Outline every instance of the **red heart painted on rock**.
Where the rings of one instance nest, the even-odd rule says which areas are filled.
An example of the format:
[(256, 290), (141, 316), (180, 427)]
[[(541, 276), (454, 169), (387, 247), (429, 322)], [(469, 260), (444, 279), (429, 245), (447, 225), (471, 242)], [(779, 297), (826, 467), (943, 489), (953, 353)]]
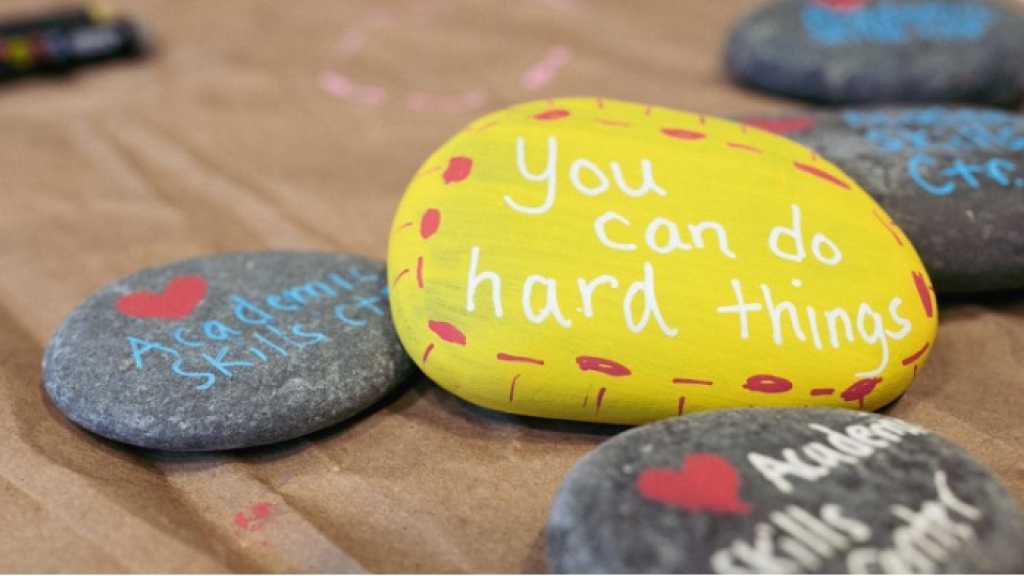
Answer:
[(667, 469), (649, 469), (642, 472), (636, 479), (636, 488), (643, 497), (664, 504), (678, 507), (691, 512), (710, 512), (722, 514), (749, 514), (753, 508), (741, 500), (739, 495), (740, 477), (732, 464), (720, 456), (709, 453), (696, 453), (688, 456), (683, 460), (681, 470)]
[(189, 316), (206, 295), (207, 291), (207, 282), (201, 276), (180, 276), (170, 281), (162, 292), (141, 291), (122, 296), (116, 303), (117, 310), (126, 315), (137, 318), (157, 318), (178, 320)]

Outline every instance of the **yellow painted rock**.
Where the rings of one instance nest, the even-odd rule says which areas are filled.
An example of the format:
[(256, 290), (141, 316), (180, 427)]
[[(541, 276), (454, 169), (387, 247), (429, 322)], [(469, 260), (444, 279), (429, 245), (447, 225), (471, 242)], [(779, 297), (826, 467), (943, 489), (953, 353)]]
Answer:
[(399, 208), (391, 235), (388, 263), (393, 316), (403, 345), (431, 380), (466, 400), (496, 410), (534, 416), (614, 423), (641, 423), (702, 410), (752, 406), (826, 406), (874, 410), (892, 401), (906, 388), (926, 360), (937, 330), (937, 313), (931, 284), (911, 243), (880, 207), (842, 171), (803, 146), (751, 127), (696, 114), (597, 98), (536, 101), (480, 118), (435, 152), (415, 175)]

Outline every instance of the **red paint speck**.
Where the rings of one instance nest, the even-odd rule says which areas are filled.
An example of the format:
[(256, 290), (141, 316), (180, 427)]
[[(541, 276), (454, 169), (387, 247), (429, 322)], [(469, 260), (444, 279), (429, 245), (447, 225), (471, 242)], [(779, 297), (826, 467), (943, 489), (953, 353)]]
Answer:
[(810, 393), (811, 396), (829, 396), (834, 394), (835, 390), (834, 388), (817, 388), (811, 390)]
[(436, 208), (431, 208), (424, 212), (420, 222), (420, 234), (423, 239), (428, 239), (438, 231), (440, 223), (440, 213)]
[(549, 121), (561, 119), (569, 116), (570, 114), (569, 110), (559, 109), (552, 109), (536, 114), (533, 119), (544, 121)]
[(424, 259), (421, 255), (417, 258), (416, 273), (417, 286), (421, 289), (424, 287), (423, 270), (424, 263)]
[(430, 355), (435, 347), (434, 343), (430, 343), (425, 349), (421, 359), (422, 364), (426, 364)]
[(816, 167), (794, 161), (793, 166), (801, 171), (816, 177), (838, 187), (849, 190), (850, 189), (850, 185), (837, 177)]
[(894, 238), (898, 245), (902, 247), (904, 245), (900, 237), (892, 226), (895, 223), (890, 220), (888, 223), (877, 210), (873, 211), (875, 216), (880, 222), (890, 233)]
[(934, 307), (929, 287), (926, 281), (923, 273), (914, 271), (912, 275), (918, 294), (923, 306), (925, 313), (928, 318), (934, 317)]
[(536, 365), (543, 365), (545, 364), (544, 360), (530, 357), (512, 355), (505, 353), (498, 353), (495, 358), (500, 361), (511, 362), (535, 364)]
[(793, 387), (792, 382), (785, 378), (779, 376), (764, 374), (759, 375), (754, 375), (748, 378), (743, 386), (746, 389), (754, 392), (774, 394), (789, 392)]
[(762, 153), (763, 151), (759, 148), (745, 144), (741, 143), (731, 142), (727, 142), (727, 146), (734, 149), (737, 149), (755, 153)]
[(520, 376), (518, 373), (513, 379), (511, 383), (509, 394), (509, 403), (513, 403), (516, 384)]
[(464, 181), (471, 173), (473, 166), (473, 159), (463, 156), (454, 156), (449, 159), (448, 165), (443, 175), (443, 180), (446, 185), (454, 183), (458, 183)]
[(269, 518), (274, 505), (270, 502), (258, 502), (250, 507), (249, 511), (240, 511), (236, 513), (234, 520), (236, 527), (242, 530), (253, 532), (260, 530)]
[(684, 129), (674, 128), (665, 128), (661, 130), (661, 133), (672, 138), (684, 140), (699, 140), (705, 138), (706, 134), (699, 132)]
[(707, 380), (698, 379), (680, 378), (674, 378), (672, 381), (673, 384), (686, 385), (698, 385), (709, 386), (713, 385), (713, 381)]
[(685, 396), (680, 396), (678, 400), (677, 407), (677, 415), (683, 415), (686, 402)]
[(428, 322), (428, 328), (441, 338), (447, 342), (462, 346), (466, 346), (467, 340), (466, 335), (460, 330), (452, 324), (445, 322), (432, 320)]
[(783, 118), (758, 118), (746, 120), (744, 124), (769, 132), (776, 134), (786, 134), (806, 130), (814, 127), (817, 124), (815, 118), (808, 116), (803, 117)]
[(597, 394), (595, 406), (595, 412), (599, 412), (606, 392), (606, 388), (601, 388)]
[(575, 359), (581, 371), (596, 371), (614, 377), (628, 376), (632, 372), (625, 366), (612, 360), (598, 357), (584, 356), (580, 356)]
[(829, 9), (840, 12), (853, 12), (862, 9), (867, 4), (867, 0), (815, 0), (816, 3)]
[(902, 359), (901, 363), (904, 367), (915, 363), (926, 353), (930, 346), (930, 343), (926, 343), (923, 347), (916, 352), (906, 358)]
[(409, 273), (410, 271), (407, 267), (399, 272), (396, 276), (394, 281), (392, 284), (392, 288), (396, 287), (401, 279)]

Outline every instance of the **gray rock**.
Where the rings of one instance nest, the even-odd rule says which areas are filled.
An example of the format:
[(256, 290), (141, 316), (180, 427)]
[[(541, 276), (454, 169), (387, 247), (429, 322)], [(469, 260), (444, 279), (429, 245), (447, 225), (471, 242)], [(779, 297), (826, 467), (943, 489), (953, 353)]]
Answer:
[(706, 412), (654, 423), (619, 434), (586, 456), (569, 472), (554, 501), (547, 528), (548, 568), (557, 573), (700, 573), (719, 572), (786, 573), (886, 572), (963, 573), (1021, 572), (1024, 568), (1024, 520), (1013, 498), (986, 469), (953, 444), (914, 425), (880, 415), (855, 411), (809, 409), (748, 409)]
[(1024, 288), (1024, 170), (1024, 117), (993, 108), (938, 107), (868, 108), (820, 112), (797, 116), (745, 119), (749, 123), (784, 135), (814, 150), (846, 172), (877, 201), (912, 241), (929, 273), (937, 293), (978, 292)]
[(1016, 108), (1024, 99), (1024, 82), (1019, 55), (1024, 51), (1024, 19), (1013, 9), (982, 0), (785, 0), (757, 10), (738, 24), (731, 35), (726, 49), (726, 66), (734, 79), (754, 89), (815, 102), (841, 104), (891, 102), (965, 102)]
[(413, 368), (392, 327), (383, 265), (359, 258), (321, 253), (267, 252), (223, 255), (179, 262), (142, 271), (106, 286), (70, 314), (55, 333), (43, 357), (45, 389), (56, 406), (73, 421), (96, 434), (133, 445), (170, 450), (213, 450), (254, 446), (297, 437), (343, 421), (395, 390)]

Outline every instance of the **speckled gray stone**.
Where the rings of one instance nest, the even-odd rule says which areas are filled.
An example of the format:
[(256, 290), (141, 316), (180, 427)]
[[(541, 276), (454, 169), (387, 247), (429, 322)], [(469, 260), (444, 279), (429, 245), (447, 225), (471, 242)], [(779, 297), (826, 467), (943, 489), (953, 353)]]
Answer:
[(861, 108), (766, 118), (746, 118), (747, 122), (781, 134), (807, 146), (834, 163), (872, 195), (912, 241), (927, 269), (937, 293), (966, 293), (1024, 288), (1024, 117), (990, 108), (932, 106)]
[(73, 421), (96, 434), (133, 445), (170, 450), (213, 450), (255, 446), (297, 437), (346, 420), (396, 389), (413, 368), (391, 325), (383, 264), (349, 256), (298, 252), (265, 252), (222, 255), (179, 262), (139, 272), (107, 286), (74, 310), (57, 330), (45, 352), (43, 362), (45, 389), (56, 406)]
[(914, 425), (880, 415), (843, 409), (749, 409), (707, 412), (653, 423), (615, 436), (584, 457), (568, 474), (552, 505), (546, 533), (549, 569), (557, 573), (821, 573), (854, 572), (984, 573), (1024, 571), (1024, 520), (1013, 498), (986, 469), (953, 444)]
[(1015, 108), (1024, 98), (1024, 76), (1020, 55), (1024, 50), (1024, 19), (1015, 8), (981, 0), (783, 0), (753, 12), (735, 27), (726, 46), (726, 67), (735, 80), (750, 87), (767, 92), (822, 103), (965, 102)]

